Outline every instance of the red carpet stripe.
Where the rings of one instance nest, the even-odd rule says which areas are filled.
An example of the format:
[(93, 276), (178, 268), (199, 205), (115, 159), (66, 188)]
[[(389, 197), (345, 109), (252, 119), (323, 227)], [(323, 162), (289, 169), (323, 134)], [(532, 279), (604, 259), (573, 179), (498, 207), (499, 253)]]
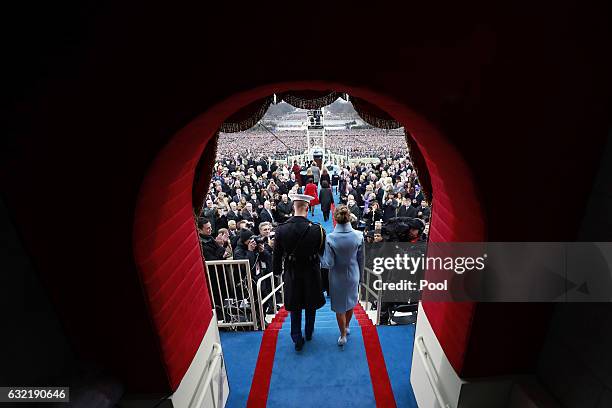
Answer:
[(283, 308), (281, 308), (270, 324), (265, 330), (263, 336), (254, 373), (247, 403), (247, 407), (252, 408), (265, 408), (267, 403), (272, 372), (278, 336), (278, 332), (289, 313)]
[(358, 303), (354, 309), (354, 314), (361, 328), (372, 383), (377, 407), (391, 408), (396, 406), (396, 402), (393, 393), (382, 351), (376, 328), (368, 317), (362, 306)]

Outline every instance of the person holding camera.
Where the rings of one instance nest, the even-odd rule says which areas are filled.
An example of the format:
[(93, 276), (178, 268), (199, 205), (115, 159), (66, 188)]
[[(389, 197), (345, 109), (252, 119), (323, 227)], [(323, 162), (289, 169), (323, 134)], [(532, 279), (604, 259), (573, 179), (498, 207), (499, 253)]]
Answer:
[(366, 221), (366, 226), (367, 230), (374, 229), (377, 221), (382, 221), (383, 214), (381, 210), (377, 201), (373, 201), (364, 213), (364, 218)]
[[(251, 274), (251, 278), (255, 284), (261, 278), (270, 272), (272, 267), (272, 253), (266, 249), (267, 238), (260, 235), (255, 236), (250, 229), (243, 229), (240, 234), (240, 238), (234, 254), (234, 260), (248, 259)], [(270, 292), (269, 284), (263, 284), (262, 298)], [(266, 308), (269, 309), (269, 300), (266, 304)]]
[(249, 260), (249, 267), (252, 269), (255, 264), (256, 258), (256, 252), (257, 246), (256, 242), (252, 238), (254, 235), (252, 231), (246, 226), (240, 230), (239, 236), (234, 253), (234, 259), (237, 260), (245, 259)]
[(397, 210), (398, 206), (398, 202), (395, 198), (395, 195), (392, 189), (388, 189), (386, 195), (386, 200), (383, 207), (383, 214), (382, 218), (383, 222), (387, 222), (391, 218), (396, 217)]
[(247, 202), (241, 214), (243, 220), (253, 224), (253, 227), (257, 225), (259, 221), (259, 217), (257, 213), (254, 209), (253, 205), (251, 202)]
[(230, 231), (226, 228), (219, 228), (217, 236), (215, 239), (216, 242), (225, 249), (225, 253), (223, 257), (225, 259), (232, 259), (233, 255), (233, 251), (232, 247), (230, 243)]

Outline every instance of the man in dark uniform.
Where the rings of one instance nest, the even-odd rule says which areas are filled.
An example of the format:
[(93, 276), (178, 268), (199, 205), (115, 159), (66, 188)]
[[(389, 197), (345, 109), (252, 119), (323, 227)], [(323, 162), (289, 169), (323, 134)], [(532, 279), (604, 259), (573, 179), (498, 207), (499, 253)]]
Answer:
[(305, 327), (304, 332), (306, 340), (311, 340), (313, 333), (316, 314), (316, 310), (325, 304), (323, 293), (320, 264), (320, 256), (324, 253), (326, 232), (319, 224), (313, 223), (307, 219), (308, 209), (308, 204), (313, 197), (300, 194), (293, 194), (289, 197), (293, 202), (294, 216), (276, 228), (276, 235), (273, 259), (273, 270), (275, 275), (279, 275), (284, 272), (285, 309), (291, 312), (291, 335), (296, 351), (300, 351), (305, 343), (302, 335), (301, 322), (302, 310), (305, 310)]

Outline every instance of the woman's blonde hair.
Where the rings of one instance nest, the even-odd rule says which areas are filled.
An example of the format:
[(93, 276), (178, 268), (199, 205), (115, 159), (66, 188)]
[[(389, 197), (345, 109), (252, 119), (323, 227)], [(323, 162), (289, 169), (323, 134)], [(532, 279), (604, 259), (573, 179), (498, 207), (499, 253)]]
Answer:
[(350, 219), (351, 213), (347, 206), (345, 205), (341, 205), (337, 207), (336, 208), (334, 212), (334, 217), (335, 221), (339, 224), (345, 224), (350, 222)]

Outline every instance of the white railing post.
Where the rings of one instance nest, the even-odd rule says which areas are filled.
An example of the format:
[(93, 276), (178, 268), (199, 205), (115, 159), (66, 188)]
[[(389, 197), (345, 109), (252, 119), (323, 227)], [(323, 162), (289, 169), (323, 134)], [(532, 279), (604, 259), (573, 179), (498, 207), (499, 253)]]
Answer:
[(374, 324), (379, 325), (380, 321), (382, 293), (382, 286), (376, 292), (370, 288), (370, 276), (373, 274), (374, 278), (381, 279), (379, 275), (375, 274), (371, 269), (367, 267), (363, 269), (366, 274), (365, 281), (365, 285), (362, 281), (359, 286), (359, 298), (361, 302), (362, 296), (362, 287), (365, 291), (365, 308), (366, 312), (371, 311), (372, 307), (372, 302), (369, 301), (370, 295), (377, 303), (376, 318)]
[[(256, 316), (254, 292), (253, 291), (250, 265), (248, 260), (222, 260), (220, 261), (206, 261), (206, 273), (208, 286), (213, 309), (220, 308), (221, 316), (221, 320), (218, 320), (218, 327), (228, 327), (234, 329), (241, 326), (252, 326), (256, 331), (258, 328)], [(214, 276), (216, 281), (214, 286), (210, 276)], [(238, 280), (234, 277), (237, 272)], [(221, 275), (223, 281), (219, 280)], [(245, 285), (247, 294), (245, 294)], [(218, 299), (214, 298), (218, 295)]]
[[(284, 304), (284, 283), (281, 278), (280, 284), (276, 287), (275, 278), (273, 272), (271, 272), (260, 278), (257, 282), (257, 298), (259, 306), (259, 313), (262, 329), (265, 329), (265, 316), (264, 312), (263, 305), (270, 297), (273, 297), (274, 311), (275, 315), (278, 312), (276, 300), (276, 292), (281, 290), (282, 299)], [(270, 279), (272, 288), (271, 292), (263, 298), (262, 297), (261, 287), (263, 282), (268, 279)]]
[[(215, 342), (212, 346), (211, 356), (208, 363), (208, 369), (206, 377), (201, 377), (195, 389), (196, 391), (193, 395), (189, 403), (188, 407), (191, 408), (201, 407), (207, 394), (206, 390), (210, 387), (211, 399), (213, 402), (213, 408), (220, 408), (223, 400), (223, 382), (220, 382), (219, 387), (219, 399), (214, 399), (213, 376), (216, 372), (217, 365), (220, 364), (219, 370), (223, 370), (224, 363), (222, 349), (220, 344)], [(194, 403), (194, 399), (197, 394), (198, 396), (197, 402)]]

